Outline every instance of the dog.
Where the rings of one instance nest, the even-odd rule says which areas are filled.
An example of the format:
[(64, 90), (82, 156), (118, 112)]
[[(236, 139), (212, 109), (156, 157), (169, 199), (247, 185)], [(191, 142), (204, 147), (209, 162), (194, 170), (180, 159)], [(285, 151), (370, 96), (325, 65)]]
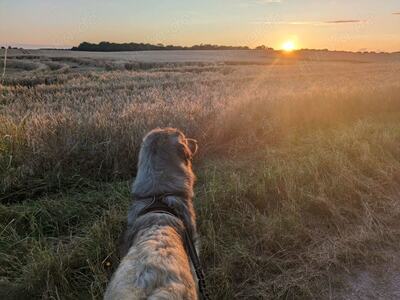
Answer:
[[(132, 186), (133, 203), (129, 209), (127, 227), (122, 239), (121, 252), (122, 259), (106, 290), (104, 300), (141, 299), (157, 300), (166, 299), (198, 299), (198, 287), (195, 270), (185, 246), (185, 231), (190, 237), (197, 250), (198, 247), (198, 237), (196, 229), (196, 218), (192, 200), (194, 195), (193, 188), (195, 180), (195, 176), (192, 170), (192, 159), (198, 149), (196, 140), (186, 138), (182, 132), (173, 128), (159, 128), (151, 131), (144, 137), (139, 154), (137, 175)], [(149, 208), (156, 199), (166, 208), (159, 210)], [(173, 213), (167, 213), (170, 209)]]

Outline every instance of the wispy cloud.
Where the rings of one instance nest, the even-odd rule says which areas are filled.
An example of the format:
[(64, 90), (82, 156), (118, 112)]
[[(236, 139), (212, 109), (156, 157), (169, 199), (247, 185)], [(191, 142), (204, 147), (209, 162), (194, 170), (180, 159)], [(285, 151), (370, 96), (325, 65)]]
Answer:
[(391, 14), (396, 15), (400, 15), (400, 12), (394, 12)]
[(257, 24), (276, 25), (300, 25), (319, 26), (325, 26), (343, 24), (359, 23), (363, 23), (367, 21), (364, 20), (332, 20), (328, 21), (263, 21), (253, 22)]
[(336, 24), (353, 23), (361, 23), (366, 21), (363, 20), (359, 20), (351, 19), (349, 20), (336, 20), (326, 21), (323, 23), (332, 24)]

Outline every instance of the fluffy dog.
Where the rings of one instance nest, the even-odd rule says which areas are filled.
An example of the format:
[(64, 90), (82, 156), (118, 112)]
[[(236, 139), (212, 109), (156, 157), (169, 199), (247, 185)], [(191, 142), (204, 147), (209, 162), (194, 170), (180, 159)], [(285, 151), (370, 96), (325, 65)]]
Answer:
[[(148, 299), (152, 300), (165, 299), (198, 299), (196, 277), (184, 243), (184, 231), (188, 232), (193, 241), (197, 246), (197, 236), (195, 220), (195, 214), (192, 202), (195, 177), (192, 168), (191, 160), (197, 149), (197, 144), (194, 140), (186, 138), (183, 133), (176, 129), (170, 128), (152, 130), (144, 138), (140, 149), (137, 176), (132, 186), (132, 191), (134, 200), (128, 214), (128, 223), (122, 245), (122, 261), (113, 276), (106, 290), (105, 299)], [(162, 202), (176, 213), (176, 215), (154, 211), (142, 214), (145, 209), (150, 206), (157, 197), (161, 197)]]

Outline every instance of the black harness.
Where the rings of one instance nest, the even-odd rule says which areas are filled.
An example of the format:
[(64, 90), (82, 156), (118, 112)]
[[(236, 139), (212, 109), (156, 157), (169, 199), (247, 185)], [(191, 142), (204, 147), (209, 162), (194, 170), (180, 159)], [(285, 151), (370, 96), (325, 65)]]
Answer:
[[(145, 207), (138, 215), (137, 217), (139, 217), (149, 213), (157, 213), (166, 214), (174, 217), (182, 221), (184, 227), (182, 239), (185, 249), (191, 261), (195, 271), (198, 281), (198, 286), (200, 295), (202, 299), (206, 300), (210, 300), (206, 287), (205, 277), (203, 269), (201, 265), (199, 257), (193, 242), (192, 234), (186, 222), (183, 217), (178, 214), (175, 210), (167, 205), (164, 200), (167, 196), (182, 196), (174, 194), (164, 194), (160, 195), (156, 195), (152, 197), (152, 202)], [(146, 197), (144, 198), (136, 198), (137, 200), (150, 199), (150, 197)]]

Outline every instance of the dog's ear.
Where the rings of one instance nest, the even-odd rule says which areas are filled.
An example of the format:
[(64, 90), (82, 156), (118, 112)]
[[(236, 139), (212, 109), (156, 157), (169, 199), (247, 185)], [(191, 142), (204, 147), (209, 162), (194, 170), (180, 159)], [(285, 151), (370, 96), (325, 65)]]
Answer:
[(198, 151), (198, 147), (197, 140), (188, 138), (187, 140), (186, 138), (190, 151), (191, 149), (192, 156), (194, 156), (197, 152)]

